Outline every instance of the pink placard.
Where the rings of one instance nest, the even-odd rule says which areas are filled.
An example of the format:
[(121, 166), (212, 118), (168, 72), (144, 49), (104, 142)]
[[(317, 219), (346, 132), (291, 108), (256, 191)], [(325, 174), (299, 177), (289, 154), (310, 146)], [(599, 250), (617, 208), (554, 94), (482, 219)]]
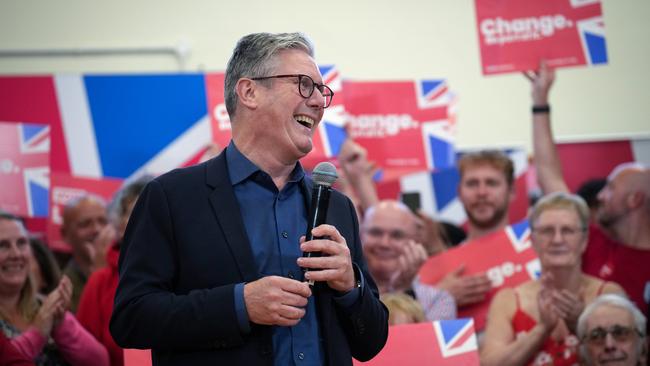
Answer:
[(88, 194), (96, 195), (104, 199), (107, 203), (111, 200), (114, 193), (118, 190), (122, 183), (121, 179), (101, 179), (74, 177), (66, 173), (52, 173), (51, 178), (50, 201), (51, 213), (47, 225), (47, 237), (49, 245), (54, 250), (66, 252), (70, 251), (70, 246), (61, 239), (60, 228), (62, 224), (62, 217), (63, 209), (69, 200)]
[(380, 353), (368, 362), (361, 362), (354, 360), (353, 365), (358, 366), (366, 365), (375, 366), (418, 366), (422, 365), (451, 366), (479, 366), (479, 360), (475, 332), (472, 319), (453, 319), (455, 320), (439, 321), (428, 323), (409, 324), (390, 326), (387, 343)]
[(487, 295), (485, 300), (479, 303), (458, 308), (458, 317), (474, 318), (475, 328), (478, 332), (485, 327), (485, 320), (491, 299), (498, 290), (504, 287), (513, 287), (538, 276), (541, 269), (540, 264), (530, 242), (530, 232), (527, 221), (523, 221), (498, 232), (473, 240), (431, 258), (422, 266), (419, 273), (420, 279), (423, 283), (434, 285), (447, 274), (463, 265), (465, 266), (465, 274), (471, 274), (486, 273), (491, 280), (493, 288)]
[(600, 0), (475, 0), (477, 19), (477, 28), (482, 64), (482, 73), (485, 75), (538, 69), (541, 60), (545, 60), (550, 67), (606, 64), (608, 60), (605, 36), (605, 30)]
[(0, 130), (0, 208), (15, 215), (32, 218), (48, 216), (48, 191), (50, 183), (49, 153), (50, 149), (50, 126), (45, 124), (19, 123), (7, 123), (1, 122)]

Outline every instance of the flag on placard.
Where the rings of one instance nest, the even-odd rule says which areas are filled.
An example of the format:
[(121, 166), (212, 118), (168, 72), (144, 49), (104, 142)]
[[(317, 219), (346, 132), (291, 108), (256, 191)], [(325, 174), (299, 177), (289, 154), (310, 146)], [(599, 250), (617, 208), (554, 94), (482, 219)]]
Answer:
[(475, 0), (478, 34), (482, 64), (482, 71), (484, 75), (537, 69), (541, 60), (545, 60), (550, 67), (558, 67), (606, 64), (608, 60), (604, 24), (600, 0)]
[(22, 123), (0, 122), (0, 188), (0, 208), (13, 214), (24, 217), (47, 217), (49, 208), (48, 198), (50, 169), (49, 166), (50, 138), (50, 126), (45, 124)]
[[(530, 229), (527, 221), (523, 221), (496, 232), (467, 242), (440, 254), (429, 258), (423, 265), (419, 272), (420, 281), (425, 284), (434, 285), (447, 274), (464, 265), (465, 269), (464, 275), (484, 273), (492, 280), (492, 289), (487, 295), (484, 301), (479, 303), (458, 308), (458, 317), (470, 317), (474, 319), (476, 330), (481, 331), (484, 327), (487, 313), (491, 299), (498, 290), (504, 287), (514, 287), (526, 281), (538, 278), (541, 272), (541, 265), (532, 247), (530, 240)], [(484, 255), (491, 252), (489, 256)]]
[(336, 66), (334, 65), (322, 65), (318, 67), (323, 77), (323, 83), (329, 86), (334, 93), (334, 97), (330, 106), (324, 110), (324, 115), (315, 132), (313, 138), (313, 148), (311, 152), (300, 161), (306, 169), (310, 169), (322, 161), (331, 160), (338, 156), (341, 146), (347, 137), (345, 129), (345, 122), (344, 91), (342, 87), (342, 78)]
[(444, 80), (423, 80), (419, 81), (385, 82), (365, 82), (343, 81), (345, 105), (351, 138), (368, 150), (369, 159), (376, 162), (383, 170), (395, 170), (401, 173), (429, 169), (441, 169), (454, 164), (454, 155), (453, 136), (450, 132), (448, 116), (448, 109), (454, 98)]
[(445, 366), (478, 366), (479, 362), (477, 342), (473, 320), (468, 318), (422, 323), (397, 325), (389, 327), (389, 333), (387, 342), (381, 352), (370, 361), (366, 362), (353, 361), (354, 365), (385, 366), (391, 366), (395, 365), (406, 366), (434, 365)]

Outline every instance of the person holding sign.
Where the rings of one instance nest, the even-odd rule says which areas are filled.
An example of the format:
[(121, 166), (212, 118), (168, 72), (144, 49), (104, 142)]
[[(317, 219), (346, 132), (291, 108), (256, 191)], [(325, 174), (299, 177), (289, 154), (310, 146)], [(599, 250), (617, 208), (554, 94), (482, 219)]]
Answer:
[[(589, 235), (589, 244), (583, 258), (583, 268), (585, 272), (603, 279), (616, 282), (622, 286), (639, 309), (646, 313), (650, 312), (650, 266), (646, 265), (650, 262), (650, 167), (639, 163), (623, 163), (614, 168), (608, 177), (606, 185), (598, 194), (600, 206), (597, 212), (597, 219), (600, 226), (592, 224), (588, 227)], [(569, 190), (564, 178), (559, 158), (552, 134), (549, 101), (549, 92), (555, 78), (555, 72), (542, 63), (538, 72), (525, 74), (531, 80), (533, 105), (533, 147), (538, 181), (544, 193), (557, 192), (565, 192)]]
[(577, 349), (579, 341), (575, 334), (578, 318), (585, 306), (602, 293), (624, 293), (621, 287), (612, 282), (606, 282), (583, 273), (581, 269), (581, 257), (586, 248), (589, 213), (586, 203), (578, 196), (566, 193), (554, 193), (540, 199), (532, 209), (529, 219), (532, 231), (531, 240), (542, 267), (541, 278), (523, 283), (515, 288), (504, 288), (495, 295), (489, 309), (484, 340), (481, 350), (481, 365), (576, 365), (578, 360)]

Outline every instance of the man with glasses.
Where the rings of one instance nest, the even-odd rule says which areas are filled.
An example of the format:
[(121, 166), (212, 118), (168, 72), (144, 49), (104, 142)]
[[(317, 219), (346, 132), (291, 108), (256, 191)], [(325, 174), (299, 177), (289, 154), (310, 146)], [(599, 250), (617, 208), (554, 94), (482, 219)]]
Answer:
[[(351, 357), (365, 361), (377, 354), (387, 340), (387, 310), (379, 301), (377, 288), (367, 271), (358, 234), (358, 223), (353, 205), (348, 198), (335, 191), (331, 195), (326, 225), (317, 226), (312, 232), (317, 239), (304, 243), (312, 182), (297, 161), (312, 149), (312, 136), (333, 96), (331, 89), (325, 85), (313, 56), (313, 45), (303, 34), (259, 34), (244, 36), (236, 46), (227, 67), (225, 81), (225, 101), (232, 125), (232, 141), (219, 156), (196, 166), (171, 172), (152, 181), (142, 193), (126, 230), (120, 262), (120, 276), (111, 323), (111, 333), (120, 347), (151, 348), (154, 365), (352, 365)], [(322, 256), (302, 257), (303, 252), (320, 252)], [(305, 280), (316, 281), (312, 288)], [(303, 275), (304, 268), (314, 269)]]
[(637, 366), (646, 364), (648, 351), (645, 331), (647, 319), (636, 307), (633, 303), (623, 297), (613, 294), (607, 294), (599, 297), (584, 310), (578, 321), (578, 335), (581, 341), (580, 350), (583, 360), (588, 366), (615, 365)]

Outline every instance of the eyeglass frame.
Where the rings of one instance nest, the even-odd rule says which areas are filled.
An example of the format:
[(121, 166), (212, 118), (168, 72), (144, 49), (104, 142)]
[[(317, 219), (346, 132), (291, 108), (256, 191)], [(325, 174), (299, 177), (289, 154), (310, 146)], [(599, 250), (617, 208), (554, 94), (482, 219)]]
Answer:
[[(607, 328), (597, 327), (588, 332), (580, 340), (588, 345), (597, 346), (605, 345), (607, 336), (609, 333), (615, 341), (621, 343), (629, 341), (632, 335), (636, 333), (640, 338), (644, 338), (645, 334), (637, 329), (635, 326), (624, 326), (616, 324)], [(600, 331), (597, 337), (592, 335), (596, 331)], [(619, 332), (624, 331), (617, 336), (613, 332)]]
[[(558, 228), (554, 226), (547, 226), (543, 227), (535, 227), (531, 228), (532, 233), (537, 235), (546, 240), (550, 240), (554, 238), (557, 232), (559, 231), (561, 237), (566, 238), (570, 237), (579, 233), (585, 233), (587, 230), (587, 228), (582, 226), (575, 226), (571, 227), (567, 226), (559, 227), (558, 231)], [(552, 232), (549, 230), (552, 229)]]
[[(298, 77), (298, 87), (299, 93), (303, 98), (308, 99), (313, 95), (314, 91), (318, 87), (319, 91), (324, 98), (326, 103), (324, 109), (329, 107), (333, 99), (335, 93), (333, 91), (330, 87), (324, 84), (316, 83), (310, 76), (303, 74), (282, 74), (278, 75), (259, 77), (253, 77), (249, 79), (254, 80), (264, 80), (276, 78), (281, 78)], [(303, 94), (301, 81), (303, 77), (308, 78), (312, 83), (312, 87), (310, 92), (307, 96)], [(330, 92), (329, 103), (326, 94), (324, 94), (325, 90), (320, 89), (326, 89)]]

